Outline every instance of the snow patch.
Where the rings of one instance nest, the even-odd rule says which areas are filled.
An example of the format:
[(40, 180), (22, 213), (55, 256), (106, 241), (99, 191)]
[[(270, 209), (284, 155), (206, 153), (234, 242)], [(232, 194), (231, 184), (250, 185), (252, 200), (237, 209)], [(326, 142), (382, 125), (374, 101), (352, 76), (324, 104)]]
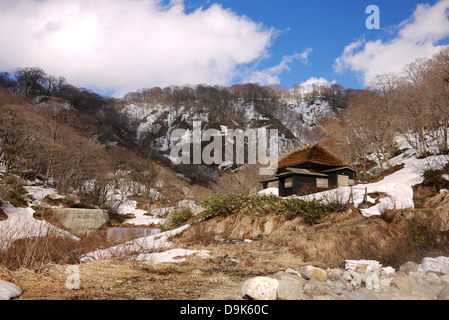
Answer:
[(0, 281), (0, 300), (8, 300), (13, 299), (19, 297), (22, 293), (22, 289), (20, 288), (16, 285), (12, 283), (1, 280)]

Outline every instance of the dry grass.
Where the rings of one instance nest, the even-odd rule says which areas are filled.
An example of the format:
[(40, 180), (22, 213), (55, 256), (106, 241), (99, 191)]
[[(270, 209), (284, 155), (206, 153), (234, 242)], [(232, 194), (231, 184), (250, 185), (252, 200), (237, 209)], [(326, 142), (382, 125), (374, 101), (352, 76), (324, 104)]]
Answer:
[[(81, 264), (77, 261), (34, 260), (40, 262), (34, 267), (20, 265), (13, 268), (0, 267), (0, 279), (17, 283), (25, 292), (20, 299), (145, 299), (166, 300), (241, 299), (240, 292), (243, 282), (250, 277), (272, 274), (278, 271), (310, 264), (324, 268), (341, 267), (345, 259), (372, 259), (380, 261), (383, 265), (396, 267), (409, 260), (419, 262), (424, 253), (440, 253), (448, 247), (437, 231), (439, 225), (431, 211), (391, 212), (393, 218), (386, 221), (381, 217), (366, 219), (353, 210), (327, 215), (320, 224), (312, 226), (306, 223), (302, 217), (288, 217), (280, 215), (255, 216), (239, 215), (218, 218), (196, 224), (181, 235), (172, 240), (176, 248), (211, 250), (211, 256), (204, 258), (190, 256), (185, 262), (155, 265), (120, 259), (118, 257)], [(80, 272), (80, 290), (68, 290), (65, 285), (67, 277), (66, 269), (69, 264), (78, 265)], [(85, 240), (78, 243), (77, 253), (107, 246), (103, 239)], [(253, 238), (260, 236), (259, 241), (232, 243), (213, 241), (217, 233), (226, 239), (242, 238), (245, 233)]]

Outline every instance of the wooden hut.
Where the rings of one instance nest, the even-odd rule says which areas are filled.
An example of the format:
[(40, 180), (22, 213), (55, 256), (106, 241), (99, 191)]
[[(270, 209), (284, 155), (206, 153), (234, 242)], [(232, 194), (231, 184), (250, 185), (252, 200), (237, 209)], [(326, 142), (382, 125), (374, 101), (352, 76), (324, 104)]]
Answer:
[(354, 185), (356, 171), (346, 162), (339, 157), (327, 150), (317, 144), (310, 146), (299, 148), (279, 160), (277, 172), (274, 177), (261, 181), (264, 189), (275, 187), (279, 187), (279, 195), (284, 197), (294, 195), (304, 195), (328, 189)]

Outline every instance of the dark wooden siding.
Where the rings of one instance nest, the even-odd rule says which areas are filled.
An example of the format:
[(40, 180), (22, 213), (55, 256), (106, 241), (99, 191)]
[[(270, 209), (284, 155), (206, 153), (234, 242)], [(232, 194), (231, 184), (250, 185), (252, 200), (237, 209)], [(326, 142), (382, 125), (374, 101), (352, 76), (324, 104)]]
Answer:
[(334, 188), (338, 187), (338, 176), (340, 175), (344, 175), (348, 176), (350, 180), (354, 180), (355, 178), (356, 173), (353, 171), (349, 169), (346, 168), (344, 169), (328, 173), (329, 177), (329, 186), (330, 188)]

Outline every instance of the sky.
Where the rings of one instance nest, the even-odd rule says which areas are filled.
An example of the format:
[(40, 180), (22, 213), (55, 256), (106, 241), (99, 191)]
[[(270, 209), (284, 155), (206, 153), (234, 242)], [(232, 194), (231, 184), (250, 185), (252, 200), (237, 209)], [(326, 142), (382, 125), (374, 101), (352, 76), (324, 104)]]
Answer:
[[(66, 77), (67, 82), (102, 94), (120, 97), (131, 91), (158, 86), (207, 84), (228, 86), (238, 83), (254, 82), (264, 85), (278, 85), (289, 88), (293, 85), (318, 81), (335, 82), (347, 88), (367, 88), (379, 73), (398, 72), (407, 64), (419, 58), (429, 58), (443, 46), (449, 44), (449, 0), (273, 0), (0, 0), (0, 71), (10, 71), (18, 67), (42, 67), (48, 74)], [(374, 4), (379, 10), (379, 29), (367, 28), (367, 21), (372, 22), (374, 12), (366, 9)]]

